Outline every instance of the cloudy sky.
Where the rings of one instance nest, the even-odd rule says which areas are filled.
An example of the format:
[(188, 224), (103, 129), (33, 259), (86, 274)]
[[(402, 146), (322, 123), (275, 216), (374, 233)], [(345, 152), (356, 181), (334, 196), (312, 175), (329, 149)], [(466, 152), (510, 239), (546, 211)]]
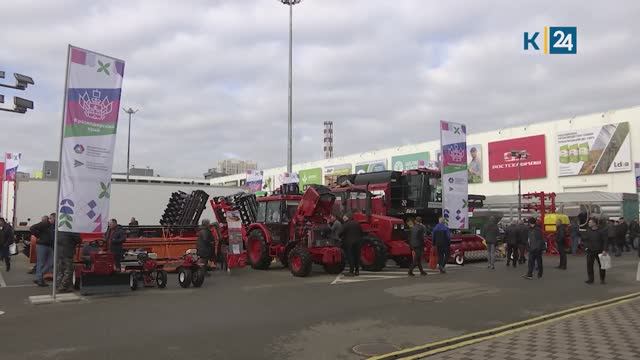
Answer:
[[(322, 128), (324, 120), (334, 120), (336, 155), (431, 140), (437, 138), (437, 122), (442, 119), (467, 123), (471, 132), (639, 105), (640, 59), (640, 2), (635, 0), (602, 2), (562, 1), (305, 0), (294, 8), (294, 163), (322, 158)], [(262, 168), (286, 164), (288, 33), (288, 9), (276, 0), (116, 0), (104, 1), (58, 0), (1, 0), (2, 28), (0, 32), (0, 70), (30, 74), (38, 84), (21, 95), (35, 101), (36, 109), (22, 116), (1, 112), (0, 150), (21, 152), (26, 170), (40, 169), (43, 160), (57, 160), (67, 43), (125, 59), (126, 63), (122, 104), (140, 109), (132, 124), (132, 165), (151, 167), (163, 176), (199, 177), (219, 160), (231, 157), (256, 160)], [(578, 55), (554, 56), (523, 51), (523, 31), (541, 31), (545, 25), (578, 26)], [(124, 171), (126, 162), (126, 120), (121, 116), (113, 171)], [(1, 90), (9, 103), (15, 92)]]

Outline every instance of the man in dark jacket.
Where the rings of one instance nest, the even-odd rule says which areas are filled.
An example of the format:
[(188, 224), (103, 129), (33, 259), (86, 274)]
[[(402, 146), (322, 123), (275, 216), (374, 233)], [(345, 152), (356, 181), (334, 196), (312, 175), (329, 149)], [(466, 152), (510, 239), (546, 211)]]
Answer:
[(506, 229), (505, 233), (505, 237), (507, 245), (507, 261), (506, 265), (509, 266), (511, 261), (513, 261), (513, 265), (514, 269), (517, 265), (518, 259), (518, 250), (519, 230), (519, 226), (513, 221)]
[(58, 292), (63, 293), (70, 292), (72, 288), (72, 279), (74, 268), (73, 262), (76, 248), (81, 243), (81, 239), (78, 233), (63, 232), (59, 230), (56, 245), (58, 249), (57, 252), (57, 267), (56, 284)]
[(40, 222), (30, 227), (30, 233), (36, 237), (36, 272), (34, 282), (41, 287), (46, 287), (47, 285), (44, 280), (44, 274), (51, 271), (53, 256), (53, 234), (52, 229), (54, 229), (55, 223), (55, 219), (53, 219), (53, 224), (50, 220), (51, 217), (43, 216)]
[(545, 246), (545, 240), (543, 236), (541, 228), (537, 224), (535, 218), (530, 218), (529, 221), (528, 244), (529, 248), (528, 271), (526, 275), (523, 276), (531, 281), (534, 269), (534, 264), (537, 265), (538, 272), (537, 276), (540, 280), (543, 274), (543, 267), (542, 256)]
[(124, 254), (123, 245), (126, 240), (126, 235), (124, 229), (118, 224), (116, 219), (111, 219), (109, 222), (108, 228), (105, 234), (105, 240), (107, 243), (110, 251), (113, 253), (116, 270), (119, 271), (121, 270), (121, 261)]
[(345, 214), (343, 217), (344, 222), (341, 233), (343, 244), (349, 264), (349, 275), (359, 276), (360, 257), (363, 235), (362, 229), (360, 225), (357, 221), (353, 220), (353, 216)]
[(130, 223), (128, 224), (129, 228), (129, 236), (132, 237), (139, 237), (141, 236), (141, 232), (140, 230), (138, 221), (134, 218), (136, 217), (132, 217), (130, 220)]
[(6, 223), (5, 218), (0, 218), (0, 260), (3, 260), (5, 263), (6, 271), (9, 272), (11, 267), (11, 255), (9, 251), (10, 245), (16, 242), (13, 229), (10, 224)]
[(491, 216), (487, 224), (485, 224), (482, 231), (482, 235), (484, 236), (487, 246), (488, 256), (488, 268), (495, 269), (495, 263), (496, 247), (498, 239), (499, 230), (496, 221), (495, 217)]
[(519, 262), (520, 264), (524, 264), (526, 261), (525, 253), (526, 253), (528, 246), (528, 238), (529, 228), (525, 221), (521, 219), (518, 226), (518, 234)]
[(566, 232), (565, 227), (560, 220), (557, 220), (556, 225), (556, 231), (555, 236), (556, 246), (558, 250), (559, 254), (560, 260), (559, 266), (557, 268), (565, 270), (567, 269), (567, 259), (565, 243)]
[(620, 256), (622, 251), (630, 251), (629, 246), (626, 241), (626, 238), (628, 230), (628, 226), (625, 220), (621, 217), (618, 221), (616, 228), (616, 243), (618, 250), (616, 253), (616, 256)]
[(412, 255), (412, 264), (408, 272), (408, 276), (414, 276), (413, 270), (417, 266), (419, 270), (421, 275), (427, 275), (422, 266), (422, 259), (424, 252), (424, 239), (426, 231), (426, 226), (422, 223), (422, 219), (419, 215), (418, 217), (416, 217), (414, 225), (411, 229), (409, 242), (410, 244)]
[(616, 224), (614, 220), (613, 219), (609, 219), (605, 228), (607, 230), (602, 230), (607, 232), (607, 239), (608, 245), (611, 249), (614, 254), (617, 253), (616, 238)]
[(451, 237), (450, 230), (446, 224), (444, 218), (441, 216), (437, 225), (433, 228), (432, 235), (433, 243), (436, 247), (436, 249), (438, 256), (438, 264), (440, 273), (445, 273), (445, 267), (449, 258), (450, 254), (450, 247)]
[(594, 274), (593, 265), (597, 260), (601, 284), (605, 283), (606, 270), (601, 269), (599, 255), (600, 253), (607, 254), (606, 252), (608, 239), (608, 234), (598, 227), (597, 219), (593, 218), (588, 221), (588, 228), (586, 232), (583, 236), (583, 240), (586, 256), (588, 280), (584, 282), (588, 284), (593, 284), (594, 280)]
[(639, 257), (640, 255), (640, 247), (637, 242), (640, 235), (640, 225), (638, 221), (638, 219), (635, 219), (630, 222), (629, 228), (630, 242), (632, 247), (639, 250)]
[(212, 260), (214, 255), (213, 248), (213, 244), (215, 240), (211, 232), (210, 225), (210, 221), (207, 219), (202, 219), (201, 227), (198, 233), (197, 244), (197, 253), (198, 257), (204, 259), (208, 262)]

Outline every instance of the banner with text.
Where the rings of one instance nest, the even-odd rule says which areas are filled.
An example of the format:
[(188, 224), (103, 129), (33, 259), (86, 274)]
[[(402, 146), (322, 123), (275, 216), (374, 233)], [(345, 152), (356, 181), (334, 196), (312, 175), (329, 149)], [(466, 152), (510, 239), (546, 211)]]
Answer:
[(470, 185), (471, 184), (475, 184), (482, 183), (483, 179), (482, 164), (482, 146), (478, 144), (474, 145), (467, 146), (468, 175)]
[(309, 185), (313, 184), (322, 185), (322, 168), (312, 168), (298, 171), (298, 175), (300, 183), (299, 184), (300, 190), (304, 190), (308, 184)]
[(395, 156), (391, 159), (392, 166), (393, 171), (401, 171), (427, 168), (430, 158), (429, 152), (421, 152), (417, 153)]
[[(488, 143), (489, 159), (489, 180), (493, 182), (497, 181), (518, 180), (518, 166), (520, 166), (520, 171), (521, 179), (527, 179), (542, 178), (546, 177), (546, 160), (545, 135), (532, 136), (492, 142)], [(520, 165), (518, 165), (518, 158), (512, 155), (512, 151), (525, 151), (528, 157), (520, 159)]]
[(244, 185), (249, 191), (253, 192), (262, 191), (263, 175), (263, 171), (251, 170), (247, 170), (246, 175), (246, 181)]
[(326, 186), (330, 186), (337, 182), (340, 176), (348, 175), (352, 174), (352, 164), (341, 164), (339, 165), (328, 166), (324, 168), (324, 183)]
[(635, 170), (636, 188), (637, 192), (640, 193), (640, 163), (635, 163)]
[(599, 127), (559, 132), (557, 136), (557, 143), (559, 158), (559, 176), (565, 176), (599, 174), (632, 171), (630, 135), (629, 122), (615, 124), (607, 124)]
[(376, 160), (369, 162), (356, 164), (355, 169), (355, 173), (358, 174), (369, 173), (373, 172), (384, 171), (386, 170), (387, 162), (386, 160)]
[(76, 232), (105, 232), (109, 218), (109, 207), (114, 146), (115, 146), (122, 83), (124, 71), (124, 61), (75, 47), (69, 46), (69, 61), (67, 65), (67, 79), (66, 102), (64, 108), (64, 116), (60, 179), (61, 187), (58, 202), (59, 210), (58, 227), (59, 231)]
[(450, 122), (441, 121), (442, 187), (443, 185), (443, 215), (449, 228), (454, 229), (468, 229), (468, 178), (467, 161), (466, 138), (466, 125)]
[(16, 181), (17, 174), (20, 162), (21, 157), (21, 153), (5, 153), (5, 172), (4, 181)]

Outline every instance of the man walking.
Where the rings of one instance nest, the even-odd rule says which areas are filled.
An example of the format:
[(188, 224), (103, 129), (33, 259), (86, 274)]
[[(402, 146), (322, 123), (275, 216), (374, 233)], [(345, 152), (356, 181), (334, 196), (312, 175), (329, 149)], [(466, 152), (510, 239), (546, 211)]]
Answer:
[(499, 230), (496, 221), (495, 217), (491, 216), (487, 224), (483, 228), (482, 233), (485, 239), (487, 245), (488, 253), (488, 268), (495, 269), (495, 260), (496, 248)]
[(6, 271), (9, 272), (11, 267), (11, 255), (9, 249), (10, 245), (15, 243), (15, 238), (14, 233), (10, 224), (6, 223), (5, 218), (0, 218), (0, 260), (4, 260), (5, 264)]
[(556, 231), (555, 236), (556, 246), (559, 253), (560, 261), (558, 269), (567, 270), (567, 258), (565, 244), (565, 240), (566, 232), (565, 227), (559, 218), (556, 223)]
[(37, 238), (36, 243), (36, 273), (34, 283), (41, 287), (46, 287), (47, 285), (44, 280), (44, 274), (51, 271), (53, 256), (53, 236), (55, 224), (55, 218), (43, 216), (40, 222), (34, 225), (30, 228), (30, 232)]
[(115, 266), (117, 271), (121, 271), (121, 261), (124, 254), (123, 245), (126, 240), (126, 236), (125, 232), (122, 227), (118, 224), (116, 219), (111, 219), (109, 222), (108, 228), (105, 234), (105, 239), (111, 252), (113, 253), (114, 257)]
[(450, 254), (450, 242), (451, 238), (450, 234), (450, 230), (445, 223), (444, 217), (440, 216), (438, 223), (434, 228), (432, 234), (433, 243), (436, 247), (438, 258), (438, 263), (439, 269), (442, 274), (446, 273), (445, 268), (449, 258)]
[(525, 253), (526, 253), (528, 245), (528, 238), (529, 228), (525, 221), (521, 220), (518, 226), (518, 237), (519, 245), (518, 243), (519, 251), (519, 263), (523, 265), (526, 261)]
[(420, 274), (424, 276), (427, 275), (422, 266), (422, 259), (424, 252), (424, 239), (426, 231), (426, 228), (422, 221), (422, 218), (419, 216), (415, 218), (415, 221), (410, 233), (410, 242), (412, 257), (412, 264), (408, 272), (408, 276), (414, 276), (413, 270), (417, 266), (420, 272)]
[(345, 214), (343, 217), (344, 223), (341, 234), (342, 236), (346, 254), (349, 265), (349, 276), (359, 276), (360, 258), (360, 254), (363, 234), (362, 233), (362, 229), (360, 225), (357, 221), (353, 220), (353, 216)]
[(507, 245), (507, 252), (506, 256), (507, 260), (506, 265), (509, 266), (511, 261), (513, 262), (513, 267), (516, 268), (518, 261), (518, 253), (519, 231), (519, 227), (514, 221), (505, 229), (505, 237)]
[(70, 292), (73, 285), (72, 280), (74, 269), (73, 263), (76, 247), (81, 243), (81, 239), (78, 233), (63, 232), (59, 230), (56, 245), (58, 247), (57, 268), (56, 280), (57, 290), (60, 293)]
[(571, 253), (576, 256), (580, 241), (580, 235), (578, 221), (579, 220), (573, 219), (570, 226), (571, 246)]
[(640, 235), (640, 225), (638, 221), (638, 219), (633, 219), (635, 220), (632, 220), (629, 227), (629, 231), (631, 246), (635, 249), (640, 249), (640, 247), (638, 243), (639, 239), (638, 238)]
[(624, 251), (629, 252), (630, 250), (629, 246), (626, 241), (627, 234), (628, 230), (628, 225), (623, 217), (619, 217), (618, 224), (616, 228), (616, 242), (619, 250), (618, 253), (620, 253)]
[(214, 257), (214, 238), (210, 228), (210, 221), (207, 219), (203, 219), (201, 223), (201, 227), (198, 233), (196, 248), (198, 257), (206, 261), (207, 267), (209, 267), (211, 262)]
[(588, 221), (588, 228), (583, 238), (584, 242), (587, 265), (587, 272), (588, 278), (585, 282), (588, 284), (594, 284), (594, 273), (593, 266), (596, 261), (598, 265), (601, 284), (605, 284), (606, 270), (601, 269), (600, 259), (598, 255), (601, 253), (606, 254), (607, 245), (608, 238), (607, 234), (598, 228), (598, 222), (593, 218)]
[(528, 238), (529, 248), (528, 271), (524, 278), (529, 280), (533, 279), (534, 264), (536, 265), (538, 271), (537, 276), (539, 280), (542, 277), (543, 273), (542, 253), (545, 246), (545, 241), (541, 229), (537, 224), (535, 218), (529, 218), (529, 227)]

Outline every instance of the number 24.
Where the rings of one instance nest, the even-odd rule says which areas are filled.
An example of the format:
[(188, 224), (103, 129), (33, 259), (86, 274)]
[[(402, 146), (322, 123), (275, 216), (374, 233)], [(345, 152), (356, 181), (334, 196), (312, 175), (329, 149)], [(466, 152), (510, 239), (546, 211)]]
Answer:
[(566, 34), (562, 31), (558, 30), (554, 32), (553, 37), (557, 37), (558, 38), (556, 42), (554, 43), (553, 47), (560, 48), (566, 48), (569, 50), (567, 51), (572, 51), (573, 47), (572, 34)]

